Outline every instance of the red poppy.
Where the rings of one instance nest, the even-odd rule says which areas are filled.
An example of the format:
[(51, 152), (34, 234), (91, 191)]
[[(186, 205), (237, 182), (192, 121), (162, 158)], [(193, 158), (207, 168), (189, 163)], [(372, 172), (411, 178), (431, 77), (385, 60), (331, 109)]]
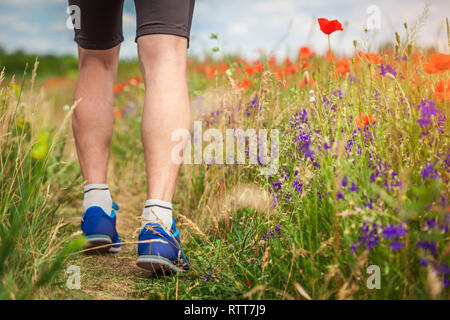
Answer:
[(254, 69), (252, 67), (248, 66), (247, 66), (244, 68), (244, 72), (248, 74), (249, 75), (250, 75), (254, 73)]
[(294, 74), (300, 70), (299, 66), (295, 65), (289, 65), (284, 68), (284, 74), (287, 75)]
[(348, 73), (349, 71), (349, 61), (347, 58), (343, 58), (338, 61), (337, 60), (335, 74), (338, 75), (344, 75)]
[(224, 63), (220, 63), (218, 67), (218, 69), (220, 73), (224, 73), (225, 71), (229, 69), (228, 65)]
[(450, 101), (450, 78), (449, 78), (445, 80), (444, 79), (440, 79), (436, 86), (434, 95), (432, 96), (436, 99), (439, 100), (444, 99), (448, 101)]
[(261, 73), (263, 70), (263, 66), (259, 61), (255, 61), (254, 64), (254, 68), (255, 72)]
[(381, 58), (379, 54), (375, 52), (371, 53), (366, 53), (358, 52), (358, 54), (361, 58), (361, 59), (366, 61), (367, 62), (377, 64), (381, 64), (382, 62)]
[(237, 83), (238, 88), (246, 90), (245, 89), (252, 87), (252, 84), (248, 78), (243, 78), (245, 79), (241, 79), (243, 80)]
[(275, 69), (277, 64), (277, 62), (276, 57), (272, 55), (272, 56), (269, 57), (269, 65), (271, 69)]
[(325, 57), (326, 60), (332, 62), (336, 60), (336, 57), (335, 56), (331, 51), (327, 50)]
[(361, 114), (356, 116), (355, 121), (355, 123), (360, 129), (371, 123), (373, 123), (377, 120), (369, 113), (367, 114), (363, 113)]
[(300, 48), (299, 51), (298, 55), (300, 59), (307, 59), (315, 55), (315, 52), (311, 51), (309, 47), (305, 46), (304, 46)]
[(123, 115), (123, 110), (121, 109), (115, 109), (114, 112), (114, 116), (115, 118), (120, 117)]
[(213, 66), (211, 66), (209, 70), (207, 75), (209, 78), (213, 78), (216, 74), (217, 69)]
[(330, 20), (323, 18), (319, 18), (318, 21), (320, 28), (322, 32), (328, 35), (336, 31), (343, 31), (343, 29), (341, 23), (337, 20)]
[(303, 77), (303, 79), (299, 82), (298, 87), (300, 88), (304, 88), (305, 86), (314, 84), (314, 79), (311, 77)]
[(450, 70), (450, 55), (441, 53), (436, 53), (431, 55), (430, 63), (425, 63), (424, 65), (424, 71), (430, 74), (441, 73)]
[(275, 74), (277, 78), (281, 80), (282, 79), (283, 71), (281, 68), (277, 68), (275, 71)]
[(130, 79), (127, 84), (131, 85), (135, 85), (141, 82), (141, 78), (137, 77), (134, 77)]
[(125, 86), (123, 85), (125, 84), (117, 84), (114, 88), (114, 93), (118, 93), (122, 92)]
[(247, 285), (250, 287), (251, 286), (251, 282), (247, 279), (245, 280)]

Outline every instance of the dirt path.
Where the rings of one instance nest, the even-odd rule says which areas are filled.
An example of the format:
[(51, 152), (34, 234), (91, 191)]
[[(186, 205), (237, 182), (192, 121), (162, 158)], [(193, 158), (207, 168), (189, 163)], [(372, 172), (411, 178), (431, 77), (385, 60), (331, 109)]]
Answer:
[[(118, 254), (106, 254), (102, 255), (86, 254), (80, 254), (70, 261), (69, 264), (74, 264), (80, 267), (81, 271), (81, 290), (73, 290), (57, 293), (64, 295), (64, 299), (127, 299), (146, 298), (141, 296), (138, 287), (139, 282), (150, 278), (149, 273), (136, 266), (137, 250), (137, 243), (125, 244), (128, 242), (136, 242), (140, 224), (138, 219), (140, 211), (140, 201), (129, 202), (135, 197), (126, 194), (127, 187), (116, 186), (122, 191), (113, 199), (118, 203), (127, 204), (127, 208), (122, 207), (117, 213), (117, 229), (123, 242), (122, 251)], [(71, 223), (78, 229), (81, 217), (75, 216), (71, 219)], [(81, 208), (81, 200), (77, 209), (77, 202), (71, 210), (75, 213)]]

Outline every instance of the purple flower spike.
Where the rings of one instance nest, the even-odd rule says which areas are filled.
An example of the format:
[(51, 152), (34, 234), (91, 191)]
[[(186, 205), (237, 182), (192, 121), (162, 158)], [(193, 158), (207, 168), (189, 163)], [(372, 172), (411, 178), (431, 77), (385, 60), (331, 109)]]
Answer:
[(202, 279), (206, 282), (208, 282), (212, 276), (213, 273), (210, 273), (205, 277)]
[(390, 246), (393, 251), (398, 251), (402, 248), (404, 247), (404, 243), (399, 242), (397, 238), (396, 240), (392, 242), (389, 244)]
[(380, 66), (381, 71), (380, 72), (381, 77), (382, 76), (386, 76), (387, 74), (388, 73), (395, 77), (397, 76), (397, 72), (396, 71), (391, 65), (387, 64), (386, 65), (382, 64)]

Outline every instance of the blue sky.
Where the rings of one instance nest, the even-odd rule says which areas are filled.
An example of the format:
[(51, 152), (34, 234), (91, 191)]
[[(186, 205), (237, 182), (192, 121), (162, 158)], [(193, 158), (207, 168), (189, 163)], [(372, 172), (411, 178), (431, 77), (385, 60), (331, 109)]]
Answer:
[[(385, 41), (393, 39), (395, 30), (403, 35), (403, 23), (407, 22), (411, 27), (424, 10), (425, 3), (429, 5), (428, 17), (417, 35), (417, 42), (424, 45), (432, 45), (442, 52), (448, 52), (445, 30), (445, 16), (449, 16), (450, 2), (446, 0), (430, 0), (426, 1), (412, 0), (387, 1), (383, 0), (362, 0), (358, 1), (344, 0), (196, 0), (191, 35), (191, 43), (190, 54), (201, 55), (217, 45), (209, 36), (213, 32), (218, 34), (225, 52), (239, 52), (249, 58), (257, 56), (258, 50), (271, 51), (280, 56), (295, 54), (299, 46), (307, 44), (322, 53), (327, 47), (326, 37), (318, 30), (316, 19), (320, 17), (339, 19), (344, 25), (344, 32), (333, 34), (331, 46), (342, 53), (352, 52), (352, 40), (358, 40), (366, 48), (369, 44), (374, 48)], [(0, 0), (0, 45), (10, 51), (20, 48), (29, 52), (61, 54), (65, 53), (76, 54), (76, 48), (73, 38), (73, 31), (66, 28), (67, 12), (66, 14), (67, 0)], [(134, 4), (132, 0), (125, 0), (123, 19), (123, 26), (125, 39), (121, 51), (121, 57), (127, 58), (136, 56), (136, 45), (134, 41), (136, 24)], [(370, 5), (377, 5), (380, 10), (380, 29), (363, 36), (362, 30), (369, 16), (366, 11)], [(275, 45), (283, 38), (279, 46)]]

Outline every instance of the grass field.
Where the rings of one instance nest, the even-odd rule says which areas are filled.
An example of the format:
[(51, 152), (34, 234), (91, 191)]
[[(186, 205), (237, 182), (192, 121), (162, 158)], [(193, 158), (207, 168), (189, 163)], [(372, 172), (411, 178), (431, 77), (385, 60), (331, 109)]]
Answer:
[[(135, 265), (139, 220), (146, 191), (143, 151), (140, 139), (140, 124), (144, 93), (137, 61), (119, 70), (118, 84), (115, 89), (115, 131), (112, 142), (109, 181), (114, 201), (122, 206), (118, 214), (118, 230), (124, 244), (121, 254), (101, 256), (80, 253), (85, 242), (80, 232), (82, 182), (70, 128), (74, 77), (36, 78), (39, 65), (29, 65), (24, 82), (20, 74), (12, 78), (7, 69), (0, 75), (0, 298), (71, 299), (428, 299), (448, 299), (450, 282), (449, 205), (450, 150), (449, 143), (450, 55), (426, 52), (408, 42), (407, 30), (391, 47), (379, 52), (361, 51), (357, 44), (352, 57), (320, 56), (303, 46), (295, 58), (280, 60), (268, 55), (253, 61), (225, 54), (222, 60), (189, 60), (188, 71), (192, 121), (202, 121), (203, 129), (216, 128), (224, 133), (227, 128), (279, 129), (279, 170), (274, 175), (261, 175), (258, 164), (229, 165), (210, 162), (182, 166), (174, 202), (174, 216), (181, 233), (183, 248), (193, 263), (191, 271), (173, 276), (153, 278)], [(79, 266), (81, 273), (81, 289), (71, 290), (65, 285), (69, 275), (65, 272), (70, 265)], [(375, 279), (379, 270), (379, 289)]]

